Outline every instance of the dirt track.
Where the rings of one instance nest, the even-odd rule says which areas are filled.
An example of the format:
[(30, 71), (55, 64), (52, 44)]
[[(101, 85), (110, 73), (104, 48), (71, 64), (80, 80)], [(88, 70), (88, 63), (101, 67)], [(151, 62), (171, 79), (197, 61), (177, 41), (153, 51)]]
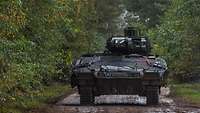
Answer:
[(76, 93), (70, 95), (55, 105), (51, 106), (52, 107), (47, 109), (49, 110), (45, 110), (45, 112), (50, 113), (200, 113), (200, 106), (188, 106), (188, 105), (184, 103), (185, 104), (176, 103), (172, 98), (168, 97), (170, 92), (169, 88), (162, 88), (160, 98), (160, 104), (156, 106), (146, 106), (146, 98), (144, 97), (134, 96), (126, 95), (128, 96), (118, 95), (106, 96), (102, 96), (95, 98), (95, 106), (80, 106), (79, 101), (79, 95)]

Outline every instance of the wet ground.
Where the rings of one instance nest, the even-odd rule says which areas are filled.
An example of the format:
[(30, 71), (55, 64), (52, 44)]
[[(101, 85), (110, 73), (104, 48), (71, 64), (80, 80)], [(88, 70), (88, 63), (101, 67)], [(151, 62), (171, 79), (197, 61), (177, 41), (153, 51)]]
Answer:
[(190, 106), (190, 104), (184, 103), (181, 104), (174, 101), (175, 100), (169, 97), (170, 89), (168, 88), (162, 88), (161, 91), (160, 100), (160, 104), (156, 106), (146, 106), (146, 99), (147, 98), (143, 97), (128, 95), (105, 95), (98, 97), (95, 98), (95, 105), (93, 106), (81, 106), (79, 102), (79, 95), (76, 93), (72, 94), (60, 101), (55, 105), (53, 105), (50, 109), (49, 107), (48, 113), (200, 113), (200, 106)]

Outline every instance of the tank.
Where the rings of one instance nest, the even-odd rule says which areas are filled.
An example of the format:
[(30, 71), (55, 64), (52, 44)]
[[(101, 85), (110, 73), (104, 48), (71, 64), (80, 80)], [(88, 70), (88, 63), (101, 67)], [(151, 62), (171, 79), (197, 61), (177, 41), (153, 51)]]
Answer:
[(166, 85), (167, 71), (167, 65), (164, 59), (159, 57), (150, 55), (151, 46), (148, 38), (139, 36), (139, 32), (134, 29), (136, 28), (129, 27), (124, 30), (124, 36), (113, 36), (107, 40), (106, 50), (104, 52), (100, 53), (86, 54), (81, 56), (81, 57), (74, 61), (72, 67), (71, 84), (72, 88), (77, 87), (78, 91), (80, 95), (80, 104), (85, 105), (93, 105), (95, 101), (95, 96), (106, 95), (132, 95), (147, 96), (147, 105), (159, 104), (159, 95), (161, 86)]

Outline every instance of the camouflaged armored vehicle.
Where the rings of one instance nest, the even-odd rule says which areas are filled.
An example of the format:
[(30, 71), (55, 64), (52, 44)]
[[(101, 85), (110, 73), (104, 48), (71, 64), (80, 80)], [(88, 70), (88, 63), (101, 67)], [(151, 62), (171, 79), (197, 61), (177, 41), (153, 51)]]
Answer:
[(106, 47), (108, 49), (103, 53), (98, 53), (82, 55), (81, 57), (74, 62), (72, 70), (71, 83), (72, 87), (77, 87), (80, 95), (80, 104), (87, 105), (94, 104), (95, 96), (106, 95), (132, 95), (147, 96), (147, 104), (159, 104), (159, 95), (161, 86), (165, 84), (167, 73), (167, 66), (165, 60), (161, 59), (161, 58), (149, 55), (151, 47), (150, 48), (150, 43), (147, 37), (141, 37), (137, 35), (137, 31), (132, 28), (125, 28), (125, 36), (114, 36), (108, 39)]

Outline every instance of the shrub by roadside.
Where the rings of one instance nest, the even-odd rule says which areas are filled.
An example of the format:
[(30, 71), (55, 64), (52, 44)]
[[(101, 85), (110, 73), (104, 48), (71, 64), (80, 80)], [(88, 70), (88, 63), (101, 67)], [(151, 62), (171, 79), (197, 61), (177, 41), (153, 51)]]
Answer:
[(42, 107), (43, 107), (53, 101), (50, 101), (60, 96), (62, 96), (66, 94), (67, 93), (71, 92), (71, 88), (67, 85), (62, 83), (52, 83), (51, 85), (47, 86), (43, 86), (43, 88), (42, 90), (34, 91), (30, 91), (31, 95), (27, 95), (19, 96), (20, 95), (11, 98), (12, 100), (12, 101), (5, 103), (2, 107), (1, 105), (0, 112), (3, 113), (18, 113), (27, 112), (31, 109), (38, 109)]
[(200, 85), (199, 83), (187, 84), (189, 83), (185, 83), (183, 84), (175, 84), (171, 87), (172, 91), (172, 95), (176, 96), (177, 98), (182, 100), (183, 101), (194, 104), (200, 105)]

